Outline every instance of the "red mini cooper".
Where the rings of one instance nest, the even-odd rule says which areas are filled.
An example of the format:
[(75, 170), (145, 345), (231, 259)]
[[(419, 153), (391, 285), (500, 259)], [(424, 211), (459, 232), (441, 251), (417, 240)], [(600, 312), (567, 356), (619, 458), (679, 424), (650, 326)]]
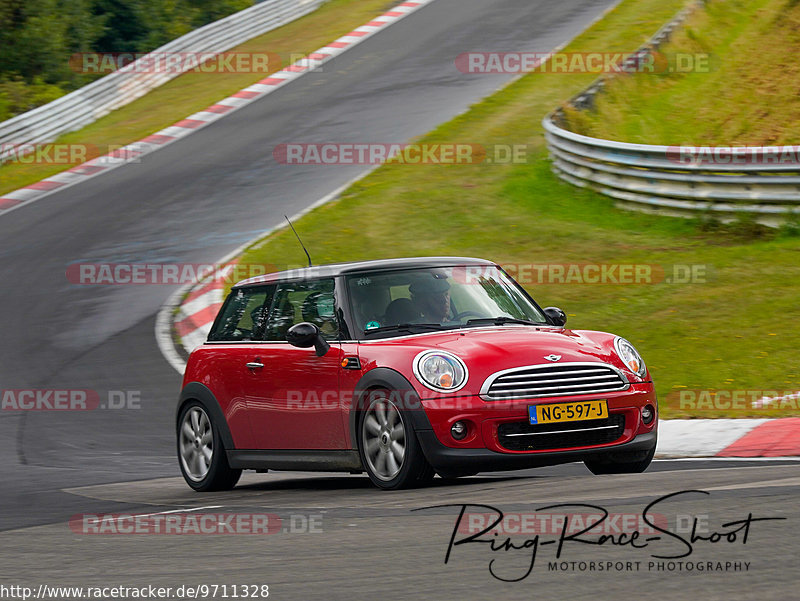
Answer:
[(608, 333), (565, 329), (566, 315), (554, 306), (543, 309), (494, 262), (469, 258), (437, 257), (355, 262), (300, 269), (251, 278), (234, 286), (215, 320), (207, 341), (189, 357), (177, 411), (177, 443), (180, 468), (188, 484), (198, 492), (234, 487), (243, 469), (366, 472), (374, 484), (383, 490), (407, 487), (439, 475), (444, 478), (581, 461), (595, 474), (641, 472), (647, 468), (655, 452), (657, 436), (657, 403), (653, 383), (641, 357), (628, 341)]

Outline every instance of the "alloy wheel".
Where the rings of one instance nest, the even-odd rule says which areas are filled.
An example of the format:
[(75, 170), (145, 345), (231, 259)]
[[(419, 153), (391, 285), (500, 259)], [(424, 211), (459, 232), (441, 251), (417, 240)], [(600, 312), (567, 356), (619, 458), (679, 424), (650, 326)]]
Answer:
[(379, 479), (385, 481), (390, 481), (398, 475), (403, 466), (406, 456), (406, 430), (405, 425), (398, 409), (388, 398), (378, 398), (371, 403), (364, 417), (362, 428), (362, 441), (364, 454), (371, 472)]
[(193, 406), (185, 413), (180, 430), (180, 452), (182, 465), (187, 476), (192, 480), (198, 482), (204, 479), (207, 475), (211, 466), (213, 455), (213, 435), (211, 423), (205, 411), (200, 406)]

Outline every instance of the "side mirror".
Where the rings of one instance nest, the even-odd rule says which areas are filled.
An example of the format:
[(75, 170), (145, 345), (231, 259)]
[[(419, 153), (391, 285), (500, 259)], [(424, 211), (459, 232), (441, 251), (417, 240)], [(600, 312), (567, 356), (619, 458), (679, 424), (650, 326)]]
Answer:
[(563, 310), (557, 307), (547, 307), (543, 309), (543, 311), (553, 324), (557, 326), (564, 326), (567, 320), (567, 317)]
[(328, 351), (330, 346), (322, 336), (319, 328), (314, 324), (307, 322), (301, 322), (290, 327), (286, 335), (287, 341), (292, 345), (301, 348), (308, 348), (314, 345), (318, 357), (324, 356)]

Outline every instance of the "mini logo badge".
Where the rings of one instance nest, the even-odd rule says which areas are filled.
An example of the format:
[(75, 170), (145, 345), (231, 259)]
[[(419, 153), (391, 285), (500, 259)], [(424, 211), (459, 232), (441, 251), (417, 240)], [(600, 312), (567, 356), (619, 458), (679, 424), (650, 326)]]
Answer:
[(561, 355), (553, 354), (552, 354), (545, 356), (544, 359), (553, 362), (559, 361), (561, 359)]

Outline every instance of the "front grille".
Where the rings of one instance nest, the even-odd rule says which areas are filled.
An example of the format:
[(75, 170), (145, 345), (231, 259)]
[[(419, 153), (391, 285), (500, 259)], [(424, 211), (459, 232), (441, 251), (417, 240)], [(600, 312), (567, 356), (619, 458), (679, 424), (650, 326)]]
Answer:
[(514, 398), (530, 398), (592, 394), (626, 390), (630, 385), (618, 370), (608, 365), (601, 363), (567, 363), (559, 365), (537, 365), (518, 368), (490, 377), (484, 385), (481, 395), (486, 400), (504, 400)]
[(531, 424), (527, 422), (513, 422), (500, 424), (497, 431), (499, 443), (503, 448), (513, 451), (528, 451), (561, 449), (566, 448), (592, 446), (611, 443), (620, 438), (624, 431), (626, 417), (622, 414), (612, 414), (607, 418), (575, 422), (565, 422), (545, 424)]

